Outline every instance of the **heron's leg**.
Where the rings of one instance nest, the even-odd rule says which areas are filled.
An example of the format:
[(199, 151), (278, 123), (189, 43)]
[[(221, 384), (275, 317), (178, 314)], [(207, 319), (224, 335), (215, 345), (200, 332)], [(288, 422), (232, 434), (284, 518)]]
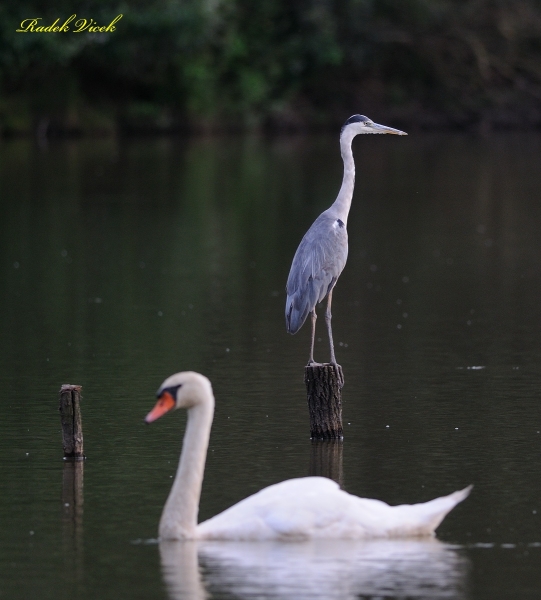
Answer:
[(325, 318), (327, 327), (330, 346), (330, 350), (331, 358), (330, 362), (335, 368), (340, 387), (343, 387), (344, 383), (344, 378), (341, 366), (337, 363), (334, 350), (334, 344), (333, 339), (331, 322), (332, 318), (331, 310), (332, 296), (332, 288), (328, 295), (327, 302), (327, 306), (325, 314)]
[(310, 352), (309, 365), (314, 363), (314, 350), (315, 334), (315, 330), (317, 315), (314, 307), (310, 314), (311, 318), (311, 347)]

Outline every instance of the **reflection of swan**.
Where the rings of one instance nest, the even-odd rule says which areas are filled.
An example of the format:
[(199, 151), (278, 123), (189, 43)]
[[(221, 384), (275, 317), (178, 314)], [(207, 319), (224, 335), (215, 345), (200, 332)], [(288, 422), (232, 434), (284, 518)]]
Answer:
[[(312, 540), (296, 543), (285, 543), (276, 541), (254, 542), (230, 542), (208, 541), (160, 542), (160, 551), (163, 576), (171, 600), (203, 600), (209, 597), (276, 599), (299, 600), (321, 598), (328, 600), (352, 600), (360, 598), (413, 598), (417, 600), (458, 599), (466, 597), (466, 580), (468, 561), (456, 548), (432, 538), (402, 540)], [(199, 557), (200, 573), (198, 566), (197, 553)]]
[(208, 596), (202, 583), (199, 572), (197, 550), (198, 552), (198, 542), (192, 540), (182, 541), (183, 542), (171, 541), (160, 542), (160, 550), (162, 570), (169, 594), (172, 600), (205, 600)]
[(421, 504), (392, 507), (381, 501), (356, 497), (342, 491), (336, 483), (326, 478), (312, 477), (288, 480), (268, 487), (197, 526), (197, 515), (214, 406), (214, 398), (209, 380), (202, 375), (192, 372), (183, 372), (172, 376), (165, 380), (158, 392), (158, 403), (145, 419), (150, 423), (171, 409), (184, 407), (188, 409), (188, 419), (181, 458), (173, 486), (162, 513), (159, 530), (160, 539), (283, 540), (297, 540), (316, 538), (364, 539), (368, 538), (431, 535), (449, 511), (469, 494), (470, 488)]

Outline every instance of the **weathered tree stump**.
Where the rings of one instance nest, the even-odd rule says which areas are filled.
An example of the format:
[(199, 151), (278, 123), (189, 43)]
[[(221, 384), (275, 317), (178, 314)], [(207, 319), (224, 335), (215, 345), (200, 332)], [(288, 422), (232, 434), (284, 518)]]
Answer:
[(309, 472), (310, 476), (319, 476), (326, 477), (335, 481), (343, 488), (343, 439), (329, 439), (327, 440), (311, 440), (311, 446)]
[(312, 439), (343, 439), (341, 393), (342, 379), (341, 374), (336, 373), (335, 365), (328, 363), (316, 365), (306, 365), (305, 370), (305, 379), (310, 421), (310, 435)]
[(80, 407), (81, 395), (82, 386), (65, 384), (61, 386), (60, 395), (60, 404), (59, 408), (61, 417), (64, 460), (84, 460), (82, 423)]

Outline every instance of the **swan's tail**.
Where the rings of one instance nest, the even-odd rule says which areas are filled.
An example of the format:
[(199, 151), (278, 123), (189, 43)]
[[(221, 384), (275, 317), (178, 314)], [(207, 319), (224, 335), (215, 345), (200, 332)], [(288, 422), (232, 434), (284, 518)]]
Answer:
[(437, 498), (428, 502), (414, 505), (405, 505), (394, 507), (405, 521), (409, 521), (409, 531), (404, 530), (403, 534), (395, 531), (393, 535), (431, 535), (440, 524), (448, 513), (458, 504), (464, 500), (470, 493), (473, 487), (472, 485), (446, 496)]

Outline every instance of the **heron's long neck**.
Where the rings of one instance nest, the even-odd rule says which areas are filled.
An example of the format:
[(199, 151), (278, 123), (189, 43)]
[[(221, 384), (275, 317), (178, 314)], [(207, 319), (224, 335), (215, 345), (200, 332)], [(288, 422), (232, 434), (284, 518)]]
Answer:
[(340, 139), (340, 145), (344, 168), (344, 174), (341, 188), (337, 197), (331, 208), (336, 213), (336, 217), (339, 218), (346, 224), (351, 204), (355, 181), (355, 164), (352, 151), (352, 141), (354, 136), (350, 135), (346, 130)]
[(160, 522), (159, 531), (160, 539), (195, 539), (196, 533), (198, 510), (207, 452), (214, 407), (214, 399), (210, 390), (203, 401), (195, 405), (188, 410), (188, 418), (181, 456), (173, 486), (164, 508)]

